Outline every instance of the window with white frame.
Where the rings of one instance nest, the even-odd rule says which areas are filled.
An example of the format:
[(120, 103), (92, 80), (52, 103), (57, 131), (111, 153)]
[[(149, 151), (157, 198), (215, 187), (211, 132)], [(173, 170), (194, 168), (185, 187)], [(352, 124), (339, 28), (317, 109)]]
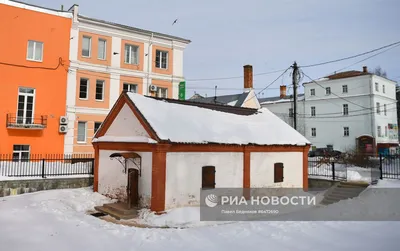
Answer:
[(30, 156), (30, 145), (13, 145), (13, 161), (28, 161)]
[(158, 87), (157, 90), (157, 97), (164, 98), (168, 98), (168, 88), (166, 88)]
[(165, 69), (169, 68), (168, 67), (168, 52), (166, 51), (156, 50), (156, 54), (155, 63), (156, 68)]
[(347, 137), (349, 136), (349, 127), (344, 127), (344, 136)]
[(41, 42), (30, 40), (28, 42), (27, 58), (28, 60), (37, 61), (42, 61), (43, 57), (43, 43)]
[(289, 108), (289, 117), (294, 117), (293, 108)]
[(315, 96), (315, 89), (310, 89), (310, 94), (311, 96)]
[(312, 137), (316, 137), (316, 128), (311, 128), (311, 135)]
[(380, 104), (378, 101), (376, 104), (376, 113), (379, 114), (380, 114)]
[(20, 87), (18, 90), (18, 95), (17, 114), (17, 118), (16, 120), (17, 124), (33, 124), (34, 122), (34, 113), (35, 93), (35, 89), (31, 88)]
[(375, 86), (375, 91), (377, 91), (378, 93), (379, 89), (379, 85), (376, 81)]
[(134, 45), (126, 44), (125, 45), (125, 57), (124, 62), (127, 64), (138, 65), (139, 63), (139, 47)]
[(137, 86), (136, 84), (124, 83), (123, 84), (123, 91), (137, 93)]
[(385, 93), (385, 85), (382, 85), (382, 92)]
[(316, 116), (316, 109), (313, 105), (311, 108), (311, 116)]
[(344, 93), (348, 93), (348, 86), (347, 85), (343, 85), (342, 88), (342, 92)]
[(381, 126), (377, 126), (377, 131), (378, 137), (382, 137)]
[(80, 143), (86, 143), (87, 127), (87, 122), (78, 121), (78, 127), (77, 142)]
[(387, 113), (387, 108), (386, 104), (382, 105), (384, 106), (384, 114), (386, 117)]
[(102, 123), (103, 122), (94, 122), (94, 133), (96, 133), (100, 127)]
[(388, 128), (389, 127), (385, 126), (385, 130), (384, 134), (385, 132), (385, 137), (389, 136), (388, 135)]
[(79, 97), (81, 99), (88, 99), (89, 81), (89, 80), (85, 78), (81, 78), (80, 80)]
[(343, 104), (343, 115), (348, 115), (349, 111), (348, 108), (348, 104)]
[(91, 39), (92, 41), (91, 37), (87, 36), (83, 36), (82, 43), (82, 50), (81, 55), (84, 57), (90, 57), (91, 55)]
[(95, 99), (98, 101), (103, 101), (104, 99), (104, 88), (105, 90), (104, 86), (105, 82), (104, 80), (96, 80), (96, 88)]
[(326, 87), (326, 95), (330, 95), (331, 93), (331, 88), (330, 87)]
[(105, 60), (106, 58), (106, 45), (107, 43), (105, 39), (103, 39), (99, 38), (98, 41), (98, 59)]

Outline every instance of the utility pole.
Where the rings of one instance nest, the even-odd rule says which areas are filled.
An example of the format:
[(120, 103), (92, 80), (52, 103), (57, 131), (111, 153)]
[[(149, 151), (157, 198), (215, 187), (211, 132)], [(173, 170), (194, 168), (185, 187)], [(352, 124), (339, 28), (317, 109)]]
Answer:
[(292, 79), (293, 85), (293, 100), (294, 104), (293, 105), (293, 115), (294, 119), (293, 126), (297, 131), (297, 94), (298, 76), (298, 67), (296, 62), (294, 62), (293, 67)]

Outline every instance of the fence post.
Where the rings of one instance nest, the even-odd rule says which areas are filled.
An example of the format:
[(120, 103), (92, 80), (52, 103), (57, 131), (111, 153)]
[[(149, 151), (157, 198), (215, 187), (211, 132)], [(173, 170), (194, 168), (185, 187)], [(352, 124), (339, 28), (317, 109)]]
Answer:
[(42, 159), (42, 178), (45, 178), (45, 159)]
[(383, 179), (383, 175), (382, 160), (382, 154), (379, 154), (379, 158), (380, 166), (379, 164), (380, 176), (381, 181)]
[(335, 162), (330, 163), (332, 164), (332, 172), (333, 180), (335, 180)]

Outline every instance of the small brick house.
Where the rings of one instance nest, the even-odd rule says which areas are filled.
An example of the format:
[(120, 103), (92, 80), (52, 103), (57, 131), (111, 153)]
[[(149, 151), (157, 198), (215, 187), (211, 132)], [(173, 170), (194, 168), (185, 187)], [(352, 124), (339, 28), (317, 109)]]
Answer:
[(177, 207), (200, 205), (200, 192), (201, 188), (222, 188), (290, 187), (308, 189), (308, 161), (309, 141), (291, 127), (265, 108), (260, 110), (211, 104), (203, 104), (187, 101), (155, 98), (124, 92), (120, 96), (93, 139), (95, 154), (94, 191), (127, 203), (136, 207), (147, 207), (158, 212)]

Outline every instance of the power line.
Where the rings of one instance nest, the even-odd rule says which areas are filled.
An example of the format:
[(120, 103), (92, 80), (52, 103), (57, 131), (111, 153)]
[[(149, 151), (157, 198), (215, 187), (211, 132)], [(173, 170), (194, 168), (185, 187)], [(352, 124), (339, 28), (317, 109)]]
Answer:
[[(341, 99), (342, 99), (350, 103), (360, 107), (363, 108), (370, 109), (366, 107), (365, 107), (353, 102), (346, 99), (338, 95), (333, 92), (330, 93), (336, 96)], [(308, 78), (314, 83), (321, 87), (321, 88), (326, 89), (326, 88), (321, 85), (317, 82), (302, 71), (302, 74)]]
[[(237, 79), (245, 77), (242, 75), (243, 76), (226, 77), (209, 78), (197, 79), (186, 79), (186, 81), (196, 82), (201, 81), (207, 81), (220, 80), (224, 80)], [(253, 76), (267, 75), (280, 72), (286, 70), (284, 69), (280, 69), (282, 70), (278, 70), (269, 72), (265, 72), (261, 73), (253, 74)]]
[(318, 66), (328, 64), (342, 61), (358, 57), (375, 52), (376, 51), (377, 51), (400, 44), (400, 41), (397, 41), (397, 42), (389, 44), (369, 51), (358, 54), (351, 56), (334, 60), (324, 62), (320, 63), (313, 64), (302, 66), (299, 67), (305, 68)]
[(12, 66), (17, 67), (24, 68), (35, 69), (52, 70), (57, 70), (60, 66), (64, 66), (63, 60), (60, 56), (58, 61), (59, 61), (57, 66), (53, 68), (49, 67), (31, 66), (16, 64), (8, 63), (4, 62), (0, 62), (0, 65)]

